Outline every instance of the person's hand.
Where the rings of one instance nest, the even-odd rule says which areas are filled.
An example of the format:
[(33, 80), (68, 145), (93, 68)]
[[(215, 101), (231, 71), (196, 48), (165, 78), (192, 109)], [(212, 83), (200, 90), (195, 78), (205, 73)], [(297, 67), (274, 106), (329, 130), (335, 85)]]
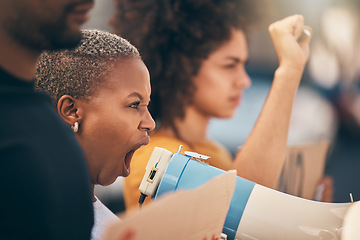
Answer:
[[(280, 67), (283, 66), (287, 68), (292, 68), (298, 70), (302, 72), (307, 61), (309, 57), (309, 45), (311, 37), (312, 29), (308, 26), (304, 25), (304, 20), (303, 16), (299, 15), (293, 15), (276, 22), (275, 22), (270, 25), (268, 29), (275, 49), (279, 60)], [(310, 35), (304, 34), (304, 29), (308, 34)]]

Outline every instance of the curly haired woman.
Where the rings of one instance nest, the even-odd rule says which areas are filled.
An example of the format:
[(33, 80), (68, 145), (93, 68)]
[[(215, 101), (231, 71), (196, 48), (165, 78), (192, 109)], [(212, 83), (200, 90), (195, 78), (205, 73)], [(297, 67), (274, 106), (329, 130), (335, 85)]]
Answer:
[(251, 81), (245, 69), (245, 64), (248, 59), (248, 40), (251, 28), (257, 24), (262, 14), (259, 10), (259, 1), (245, 0), (201, 0), (197, 1), (187, 0), (117, 0), (117, 11), (111, 20), (114, 32), (130, 40), (139, 50), (150, 72), (153, 92), (150, 110), (157, 123), (157, 129), (152, 133), (150, 144), (136, 152), (131, 166), (134, 170), (125, 181), (124, 192), (126, 207), (136, 206), (139, 195), (138, 187), (145, 172), (145, 167), (154, 147), (162, 147), (174, 152), (183, 144), (183, 150), (198, 152), (210, 156), (209, 164), (225, 170), (236, 169), (239, 176), (275, 189), (285, 157), (289, 124), (293, 101), (309, 54), (310, 35), (302, 35), (305, 28), (310, 33), (311, 29), (304, 25), (304, 18), (298, 14), (269, 25), (269, 32), (279, 59), (279, 65), (275, 73), (272, 87), (255, 126), (247, 140), (234, 159), (224, 147), (208, 138), (207, 129), (211, 118), (231, 118), (241, 103), (243, 91), (251, 85)]

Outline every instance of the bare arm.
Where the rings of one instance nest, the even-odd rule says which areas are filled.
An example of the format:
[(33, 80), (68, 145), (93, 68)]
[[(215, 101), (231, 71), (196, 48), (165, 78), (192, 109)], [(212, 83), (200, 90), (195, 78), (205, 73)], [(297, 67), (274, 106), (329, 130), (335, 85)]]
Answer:
[(269, 26), (269, 32), (279, 59), (279, 66), (276, 71), (271, 89), (262, 110), (252, 131), (245, 143), (242, 149), (237, 155), (233, 164), (233, 168), (237, 169), (239, 177), (240, 176), (268, 187), (275, 188), (279, 176), (283, 165), (286, 152), (288, 131), (293, 102), (309, 55), (309, 48), (310, 36), (306, 36), (302, 37), (304, 28), (311, 30), (310, 28), (304, 25), (304, 18), (300, 15), (294, 15), (274, 23)]

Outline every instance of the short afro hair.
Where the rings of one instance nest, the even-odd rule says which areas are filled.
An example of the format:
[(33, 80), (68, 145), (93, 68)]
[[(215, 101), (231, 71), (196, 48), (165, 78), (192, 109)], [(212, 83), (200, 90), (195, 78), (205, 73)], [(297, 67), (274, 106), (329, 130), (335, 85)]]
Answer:
[(114, 33), (125, 37), (135, 44), (141, 53), (142, 57), (150, 72), (152, 88), (152, 99), (149, 109), (155, 120), (163, 126), (169, 126), (174, 127), (173, 123), (175, 118), (184, 118), (184, 109), (187, 104), (191, 103), (195, 89), (192, 79), (197, 73), (203, 61), (223, 44), (231, 38), (232, 29), (240, 29), (247, 34), (253, 26), (258, 26), (266, 13), (265, 1), (259, 0), (115, 0), (117, 7), (116, 12), (110, 20)]
[(77, 99), (88, 99), (93, 94), (96, 87), (100, 85), (104, 78), (110, 73), (117, 62), (123, 60), (134, 57), (140, 58), (138, 50), (126, 40), (114, 34), (102, 31), (94, 30), (82, 30), (82, 39), (78, 47), (72, 50), (65, 50), (47, 51), (42, 54), (36, 68), (36, 77), (35, 88), (50, 95), (55, 106), (62, 95), (69, 95)]

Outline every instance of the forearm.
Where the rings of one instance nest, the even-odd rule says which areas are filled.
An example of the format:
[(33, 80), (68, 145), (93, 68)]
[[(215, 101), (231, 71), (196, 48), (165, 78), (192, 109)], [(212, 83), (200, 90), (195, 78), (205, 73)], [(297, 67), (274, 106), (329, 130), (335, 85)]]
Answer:
[(237, 155), (233, 164), (233, 168), (237, 169), (238, 175), (255, 182), (268, 187), (275, 188), (283, 166), (287, 145), (287, 139), (293, 102), (302, 76), (302, 67), (294, 68), (287, 66), (281, 66), (276, 70), (272, 86), (262, 111), (259, 116), (254, 128), (240, 151)]

